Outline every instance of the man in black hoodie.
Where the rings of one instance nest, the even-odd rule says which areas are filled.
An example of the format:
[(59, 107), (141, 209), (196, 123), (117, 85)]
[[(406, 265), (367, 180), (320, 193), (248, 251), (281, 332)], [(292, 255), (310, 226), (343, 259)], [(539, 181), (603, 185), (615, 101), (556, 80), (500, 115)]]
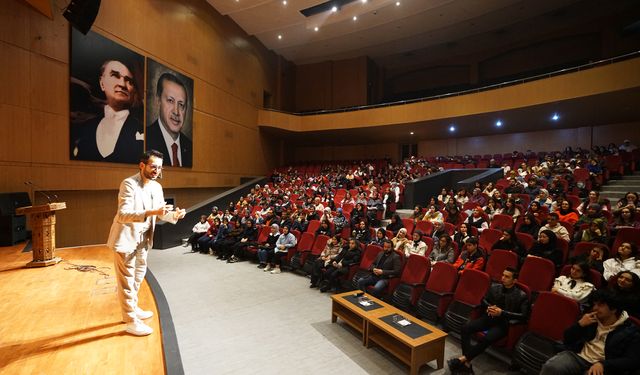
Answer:
[(595, 291), (592, 299), (594, 303), (593, 311), (582, 316), (582, 318), (564, 332), (564, 343), (567, 349), (549, 359), (542, 368), (541, 375), (567, 375), (574, 374), (578, 375), (587, 374), (591, 375), (614, 374), (618, 375), (633, 374), (640, 366), (640, 332), (638, 328), (628, 317), (627, 312), (622, 309), (620, 300), (616, 295), (607, 290)]

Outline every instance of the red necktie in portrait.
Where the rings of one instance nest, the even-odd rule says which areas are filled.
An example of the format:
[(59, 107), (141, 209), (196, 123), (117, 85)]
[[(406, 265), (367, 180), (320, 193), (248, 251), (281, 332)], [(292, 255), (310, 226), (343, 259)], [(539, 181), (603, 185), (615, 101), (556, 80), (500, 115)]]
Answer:
[(175, 143), (174, 142), (171, 146), (172, 150), (172, 166), (180, 166), (180, 163), (178, 157), (178, 145)]

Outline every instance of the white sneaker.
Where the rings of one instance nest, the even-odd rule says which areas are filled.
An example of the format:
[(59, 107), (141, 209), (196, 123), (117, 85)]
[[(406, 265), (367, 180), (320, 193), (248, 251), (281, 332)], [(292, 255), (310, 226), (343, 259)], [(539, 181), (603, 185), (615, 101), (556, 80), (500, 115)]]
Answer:
[(126, 331), (128, 333), (137, 336), (145, 336), (151, 334), (153, 331), (153, 329), (145, 324), (141, 322), (133, 322), (127, 324)]
[(136, 317), (139, 319), (143, 320), (151, 318), (154, 314), (152, 311), (146, 311), (139, 308), (137, 308), (136, 311)]
[(272, 270), (271, 266), (269, 265), (267, 265), (263, 270), (264, 272), (268, 272)]
[(274, 274), (280, 274), (281, 272), (280, 268), (276, 268), (270, 271), (272, 272), (269, 273)]

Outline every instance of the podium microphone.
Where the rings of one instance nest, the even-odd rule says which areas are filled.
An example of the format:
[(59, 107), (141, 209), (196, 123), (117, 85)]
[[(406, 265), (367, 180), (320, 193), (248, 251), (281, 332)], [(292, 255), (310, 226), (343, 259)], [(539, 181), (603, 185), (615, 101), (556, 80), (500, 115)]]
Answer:
[[(52, 203), (52, 197), (53, 195), (53, 202), (55, 202), (58, 200), (58, 196), (54, 193), (51, 193), (52, 195), (47, 194), (44, 190), (36, 190), (34, 191), (41, 194), (47, 199), (48, 203)], [(41, 187), (35, 184), (31, 181), (25, 181), (24, 184), (31, 187), (31, 189), (42, 189)]]

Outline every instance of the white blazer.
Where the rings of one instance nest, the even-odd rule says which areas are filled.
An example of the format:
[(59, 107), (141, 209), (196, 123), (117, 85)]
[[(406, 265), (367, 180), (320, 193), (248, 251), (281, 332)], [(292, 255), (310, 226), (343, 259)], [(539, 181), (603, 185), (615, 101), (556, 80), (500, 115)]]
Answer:
[[(139, 248), (145, 248), (150, 249), (153, 245), (153, 236), (156, 219), (156, 215), (150, 216), (150, 229), (145, 232), (145, 211), (162, 207), (165, 203), (162, 187), (157, 181), (148, 181), (143, 191), (142, 178), (139, 173), (123, 180), (120, 185), (118, 197), (118, 208), (111, 227), (109, 237), (106, 245), (117, 252), (124, 253), (129, 253), (134, 251)], [(170, 222), (175, 224), (177, 221), (174, 216), (174, 212), (170, 212), (159, 219)], [(151, 201), (146, 203), (151, 207), (145, 207), (145, 190), (150, 191)]]

